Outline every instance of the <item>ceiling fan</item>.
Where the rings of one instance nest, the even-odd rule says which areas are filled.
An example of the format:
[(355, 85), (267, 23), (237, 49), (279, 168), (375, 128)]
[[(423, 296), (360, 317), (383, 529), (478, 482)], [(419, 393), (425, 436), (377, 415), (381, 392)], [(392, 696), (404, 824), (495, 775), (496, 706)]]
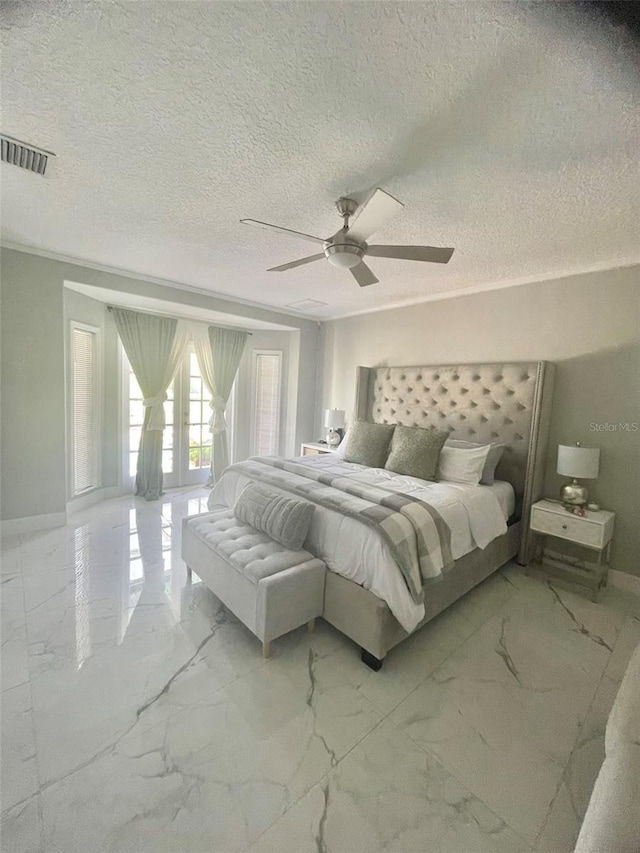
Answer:
[(361, 288), (380, 281), (363, 260), (365, 256), (392, 258), (439, 263), (448, 263), (453, 253), (454, 249), (423, 246), (380, 245), (368, 245), (367, 239), (389, 221), (404, 205), (384, 191), (378, 188), (360, 208), (351, 225), (349, 221), (359, 208), (357, 202), (349, 198), (339, 198), (335, 206), (343, 221), (343, 227), (330, 237), (325, 239), (251, 219), (241, 219), (241, 223), (268, 229), (322, 245), (324, 251), (269, 269), (268, 271), (286, 271), (325, 258), (334, 266), (349, 269)]

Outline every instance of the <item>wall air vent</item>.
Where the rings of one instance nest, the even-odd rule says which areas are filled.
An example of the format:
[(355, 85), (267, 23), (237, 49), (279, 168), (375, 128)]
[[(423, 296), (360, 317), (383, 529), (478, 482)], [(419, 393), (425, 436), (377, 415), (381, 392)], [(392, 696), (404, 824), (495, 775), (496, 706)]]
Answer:
[(1, 160), (42, 176), (46, 175), (52, 157), (56, 157), (54, 153), (23, 142), (4, 134), (0, 134)]

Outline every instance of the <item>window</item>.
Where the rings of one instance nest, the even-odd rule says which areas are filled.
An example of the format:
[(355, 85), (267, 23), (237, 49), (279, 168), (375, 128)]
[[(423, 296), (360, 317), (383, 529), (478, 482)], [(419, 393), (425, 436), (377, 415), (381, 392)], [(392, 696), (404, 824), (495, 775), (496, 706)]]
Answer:
[(82, 324), (72, 323), (71, 331), (72, 385), (72, 490), (74, 497), (99, 486), (99, 449), (100, 443), (98, 330)]
[[(162, 457), (163, 485), (168, 488), (205, 482), (210, 472), (212, 435), (209, 431), (209, 421), (211, 414), (210, 395), (202, 378), (193, 346), (189, 345), (174, 378), (167, 391), (167, 399), (164, 404), (166, 426), (163, 435)], [(122, 347), (121, 348), (123, 371), (123, 451), (124, 483), (131, 486), (135, 480), (139, 448), (145, 414), (142, 392)], [(231, 399), (227, 408), (228, 442), (232, 444), (233, 430), (232, 424), (233, 408)]]
[(278, 453), (280, 411), (282, 351), (255, 350), (253, 366), (253, 422), (252, 455), (269, 455)]
[(211, 396), (204, 384), (200, 371), (195, 351), (189, 350), (188, 355), (189, 413), (188, 418), (189, 440), (189, 470), (209, 469), (211, 462), (212, 437), (209, 431), (209, 420), (211, 416), (211, 410), (210, 406)]
[[(145, 409), (143, 405), (143, 395), (134, 373), (126, 359), (129, 375), (129, 462), (128, 471), (130, 477), (135, 478), (137, 467), (137, 461), (142, 430), (145, 414)], [(167, 390), (167, 399), (164, 404), (165, 419), (166, 425), (163, 435), (162, 464), (163, 474), (171, 474), (174, 469), (174, 456), (173, 452), (174, 432), (174, 383), (173, 380)]]

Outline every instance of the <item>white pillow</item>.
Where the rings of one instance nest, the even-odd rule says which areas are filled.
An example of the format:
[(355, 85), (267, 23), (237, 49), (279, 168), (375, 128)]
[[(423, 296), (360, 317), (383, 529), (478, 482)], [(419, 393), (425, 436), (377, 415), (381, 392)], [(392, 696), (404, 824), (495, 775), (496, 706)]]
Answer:
[[(485, 485), (492, 485), (495, 480), (495, 470), (505, 450), (505, 444), (501, 443), (489, 443), (489, 452), (485, 464), (480, 482)], [(477, 443), (464, 440), (448, 439), (445, 446), (467, 449), (471, 448), (484, 447), (486, 443)]]
[(472, 484), (479, 484), (487, 457), (490, 450), (490, 445), (486, 445), (475, 448), (464, 449), (451, 447), (445, 444), (442, 449), (439, 460), (438, 473), (438, 480)]

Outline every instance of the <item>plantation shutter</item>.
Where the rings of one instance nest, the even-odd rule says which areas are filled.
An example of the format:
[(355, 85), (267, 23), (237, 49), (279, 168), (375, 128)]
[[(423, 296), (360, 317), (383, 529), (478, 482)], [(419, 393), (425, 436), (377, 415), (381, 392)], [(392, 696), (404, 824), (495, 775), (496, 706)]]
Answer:
[(278, 453), (279, 433), (281, 359), (281, 352), (264, 353), (256, 352), (255, 359), (254, 437), (253, 444), (253, 454), (258, 455), (271, 455)]
[(76, 495), (98, 485), (98, 434), (97, 405), (97, 345), (96, 333), (75, 326), (72, 331), (73, 377), (73, 493)]

